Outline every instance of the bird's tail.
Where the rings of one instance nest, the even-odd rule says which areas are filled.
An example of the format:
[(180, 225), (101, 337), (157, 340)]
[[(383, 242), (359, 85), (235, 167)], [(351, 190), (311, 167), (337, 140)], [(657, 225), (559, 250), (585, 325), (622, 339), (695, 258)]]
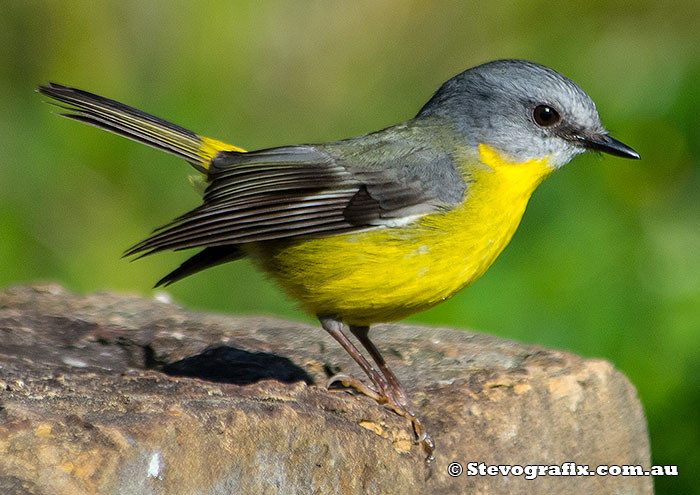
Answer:
[(55, 100), (53, 103), (66, 111), (63, 116), (95, 126), (183, 158), (200, 171), (206, 172), (213, 157), (220, 151), (229, 151), (244, 152), (245, 150), (214, 139), (208, 138), (119, 102), (77, 89), (50, 83), (46, 86), (39, 86), (38, 92)]

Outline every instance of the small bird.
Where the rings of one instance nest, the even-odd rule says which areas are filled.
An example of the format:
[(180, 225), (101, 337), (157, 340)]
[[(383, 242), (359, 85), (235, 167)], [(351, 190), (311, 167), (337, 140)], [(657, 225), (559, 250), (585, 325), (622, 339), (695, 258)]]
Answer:
[[(334, 142), (275, 147), (251, 152), (198, 134), (118, 102), (88, 92), (51, 83), (37, 90), (68, 112), (61, 115), (110, 131), (183, 158), (204, 175), (208, 184), (200, 206), (178, 217), (124, 253), (143, 256), (166, 250), (202, 249), (157, 283), (167, 285), (212, 266), (248, 256), (307, 312), (318, 317), (323, 328), (348, 352), (369, 378), (369, 385), (341, 373), (330, 380), (362, 391), (411, 421), (418, 443), (423, 444), (428, 465), (433, 459), (434, 444), (402, 386), (368, 336), (371, 324), (397, 320), (440, 304), (482, 275), (506, 246), (518, 226), (530, 196), (543, 179), (584, 151), (598, 151), (625, 158), (639, 159), (636, 151), (607, 134), (592, 100), (574, 82), (547, 67), (527, 61), (510, 59), (489, 62), (466, 70), (445, 82), (414, 118), (372, 133)], [(344, 323), (374, 361), (373, 365), (344, 333)]]

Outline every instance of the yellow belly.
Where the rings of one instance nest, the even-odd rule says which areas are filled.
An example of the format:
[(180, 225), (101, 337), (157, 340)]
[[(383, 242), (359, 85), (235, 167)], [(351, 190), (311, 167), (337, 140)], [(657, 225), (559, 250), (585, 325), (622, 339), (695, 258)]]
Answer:
[(516, 230), (533, 190), (552, 170), (544, 160), (533, 160), (520, 164), (506, 163), (490, 148), (482, 144), (479, 148), (481, 164), (463, 168), (470, 182), (468, 192), (462, 204), (452, 210), (427, 215), (408, 225), (316, 239), (258, 244), (249, 246), (247, 250), (253, 259), (311, 314), (340, 317), (348, 324), (363, 325), (396, 320), (427, 309), (449, 298), (483, 274), (504, 248)]

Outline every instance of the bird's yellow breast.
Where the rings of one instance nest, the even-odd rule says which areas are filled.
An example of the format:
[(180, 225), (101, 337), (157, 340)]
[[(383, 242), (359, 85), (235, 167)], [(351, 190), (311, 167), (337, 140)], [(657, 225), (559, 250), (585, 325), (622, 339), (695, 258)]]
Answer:
[(516, 164), (505, 161), (492, 149), (485, 145), (479, 145), (479, 164), (464, 164), (463, 172), (469, 184), (463, 203), (452, 209), (427, 215), (405, 225), (324, 238), (250, 245), (247, 251), (265, 271), (278, 281), (285, 291), (312, 314), (339, 317), (349, 324), (362, 325), (396, 320), (429, 308), (449, 298), (483, 274), (504, 248), (516, 230), (532, 192), (552, 170), (545, 159)]

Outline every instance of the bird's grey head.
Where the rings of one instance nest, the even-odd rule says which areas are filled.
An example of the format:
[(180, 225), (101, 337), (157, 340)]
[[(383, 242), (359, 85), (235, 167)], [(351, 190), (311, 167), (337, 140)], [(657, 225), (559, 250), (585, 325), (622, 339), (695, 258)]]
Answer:
[(516, 162), (548, 157), (550, 166), (561, 167), (577, 155), (587, 150), (596, 150), (627, 158), (640, 158), (635, 151), (609, 136), (602, 125), (594, 103), (574, 82), (551, 69), (528, 61), (508, 59), (490, 62), (470, 69), (446, 81), (419, 113), (418, 118), (433, 116), (450, 120), (470, 146), (487, 144)]

